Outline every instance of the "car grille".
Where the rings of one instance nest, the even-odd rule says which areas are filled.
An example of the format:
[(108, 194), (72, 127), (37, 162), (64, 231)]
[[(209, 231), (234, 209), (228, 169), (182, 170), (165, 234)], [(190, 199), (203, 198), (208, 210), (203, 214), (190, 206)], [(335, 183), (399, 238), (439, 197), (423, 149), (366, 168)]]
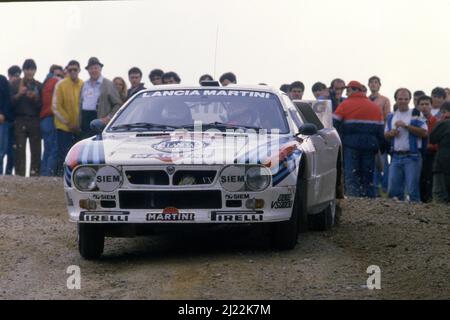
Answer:
[(174, 207), (180, 209), (218, 209), (222, 208), (222, 200), (221, 191), (217, 190), (203, 190), (201, 191), (119, 191), (119, 201), (121, 209), (163, 209), (169, 207)]
[(160, 171), (156, 170), (152, 171), (146, 170), (139, 170), (133, 171), (125, 171), (127, 178), (131, 184), (140, 185), (169, 185), (169, 177), (166, 171)]
[[(217, 174), (217, 170), (178, 170), (173, 174), (172, 185), (175, 186), (198, 185), (209, 185), (213, 184)], [(126, 170), (125, 174), (130, 184), (137, 185), (157, 185), (162, 186), (171, 184), (169, 176), (167, 172), (163, 170)]]
[(185, 178), (189, 177), (193, 177), (192, 183), (188, 183), (188, 184), (199, 185), (205, 185), (212, 184), (214, 180), (216, 175), (216, 171), (202, 171), (184, 170), (180, 170), (175, 173), (173, 179), (173, 185), (181, 185), (186, 184), (185, 180), (189, 181), (190, 180)]

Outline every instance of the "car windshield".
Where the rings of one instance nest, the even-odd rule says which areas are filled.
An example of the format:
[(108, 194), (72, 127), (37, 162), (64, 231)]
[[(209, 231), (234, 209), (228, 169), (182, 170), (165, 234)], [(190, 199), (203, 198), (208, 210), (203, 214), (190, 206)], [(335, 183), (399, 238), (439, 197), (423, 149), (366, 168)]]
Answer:
[(224, 131), (231, 129), (254, 130), (264, 130), (268, 132), (289, 133), (285, 114), (279, 99), (275, 94), (261, 91), (210, 89), (186, 89), (184, 90), (165, 90), (145, 92), (140, 94), (123, 109), (109, 126), (108, 131), (118, 132), (123, 131), (172, 131), (178, 129), (194, 130), (198, 127), (202, 130), (213, 129)]

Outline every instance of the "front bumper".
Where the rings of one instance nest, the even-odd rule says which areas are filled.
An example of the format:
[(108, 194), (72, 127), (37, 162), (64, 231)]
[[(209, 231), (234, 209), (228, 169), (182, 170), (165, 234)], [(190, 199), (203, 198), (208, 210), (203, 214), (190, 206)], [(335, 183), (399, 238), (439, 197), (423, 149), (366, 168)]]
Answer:
[[(202, 208), (202, 201), (196, 198), (195, 205), (191, 205), (187, 208), (171, 206), (171, 199), (160, 202), (165, 207), (150, 208), (152, 204), (148, 203), (149, 208), (143, 208), (138, 204), (134, 206), (121, 201), (120, 190), (110, 193), (99, 192), (91, 193), (82, 193), (70, 187), (65, 188), (66, 198), (70, 222), (88, 223), (127, 224), (194, 224), (255, 223), (276, 222), (289, 220), (291, 216), (295, 192), (295, 186), (286, 187), (271, 187), (263, 192), (230, 193), (222, 190), (195, 190), (199, 193), (203, 192), (207, 196), (208, 192), (215, 191), (220, 194), (220, 203), (214, 207)], [(183, 197), (183, 190), (173, 191), (173, 204), (185, 203), (176, 198)], [(248, 203), (259, 203), (257, 208), (248, 205)], [(171, 192), (164, 189), (165, 197)], [(158, 199), (158, 190), (152, 190), (156, 195)], [(211, 203), (208, 198), (203, 203)], [(87, 200), (91, 206), (86, 208)], [(190, 188), (187, 192), (193, 192)]]

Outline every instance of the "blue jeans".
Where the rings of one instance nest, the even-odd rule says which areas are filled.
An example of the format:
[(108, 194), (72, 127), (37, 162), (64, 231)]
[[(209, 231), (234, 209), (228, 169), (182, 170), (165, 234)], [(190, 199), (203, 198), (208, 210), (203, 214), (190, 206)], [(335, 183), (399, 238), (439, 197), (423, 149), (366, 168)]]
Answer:
[(43, 118), (40, 123), (41, 134), (44, 141), (44, 148), (43, 157), (41, 163), (41, 176), (56, 176), (57, 156), (57, 142), (56, 129), (54, 124), (54, 120), (53, 116)]
[(74, 134), (70, 132), (66, 132), (62, 130), (58, 129), (57, 132), (58, 153), (57, 162), (57, 175), (59, 176), (63, 176), (63, 165), (68, 152), (74, 144), (78, 141), (78, 137), (74, 135)]
[(374, 178), (375, 191), (378, 196), (378, 187), (381, 183), (381, 187), (383, 192), (387, 192), (388, 188), (389, 164), (388, 160), (387, 153), (383, 153), (385, 154), (381, 154), (381, 158), (383, 166), (383, 170), (379, 172), (377, 168), (375, 171), (374, 176)]
[(374, 176), (375, 162), (375, 152), (368, 150), (361, 150), (344, 147), (344, 171), (345, 191), (346, 195), (356, 197), (365, 197), (374, 198), (375, 196)]
[(389, 171), (390, 165), (387, 152), (386, 154), (385, 152), (383, 155), (384, 166), (383, 171), (382, 184), (382, 188), (383, 192), (387, 192), (388, 191), (389, 175)]
[(3, 174), (3, 161), (5, 154), (6, 156), (9, 140), (9, 133), (10, 123), (5, 121), (1, 124), (0, 125), (0, 175)]
[(405, 199), (405, 188), (411, 202), (420, 202), (420, 176), (422, 163), (420, 154), (408, 155), (403, 155), (393, 154), (392, 161), (390, 166), (388, 194), (390, 198), (396, 197), (402, 201)]

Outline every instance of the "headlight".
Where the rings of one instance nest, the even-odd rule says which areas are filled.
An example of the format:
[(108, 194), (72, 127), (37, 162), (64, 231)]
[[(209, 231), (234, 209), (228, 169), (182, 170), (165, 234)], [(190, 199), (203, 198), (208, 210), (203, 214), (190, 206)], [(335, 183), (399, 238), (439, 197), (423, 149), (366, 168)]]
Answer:
[(266, 189), (269, 185), (271, 180), (270, 179), (270, 172), (266, 169), (262, 167), (258, 166), (254, 166), (249, 168), (246, 173), (246, 184), (248, 188), (252, 191), (261, 191)]
[(221, 172), (219, 180), (223, 188), (227, 191), (232, 192), (236, 192), (255, 191), (257, 192), (265, 190), (270, 184), (271, 180), (271, 171), (264, 167), (255, 165), (253, 166), (236, 165), (232, 165), (224, 168)]
[(90, 167), (81, 167), (75, 171), (73, 178), (74, 183), (76, 188), (81, 191), (91, 191), (95, 189), (96, 187), (95, 179), (96, 175), (96, 171), (94, 168)]

